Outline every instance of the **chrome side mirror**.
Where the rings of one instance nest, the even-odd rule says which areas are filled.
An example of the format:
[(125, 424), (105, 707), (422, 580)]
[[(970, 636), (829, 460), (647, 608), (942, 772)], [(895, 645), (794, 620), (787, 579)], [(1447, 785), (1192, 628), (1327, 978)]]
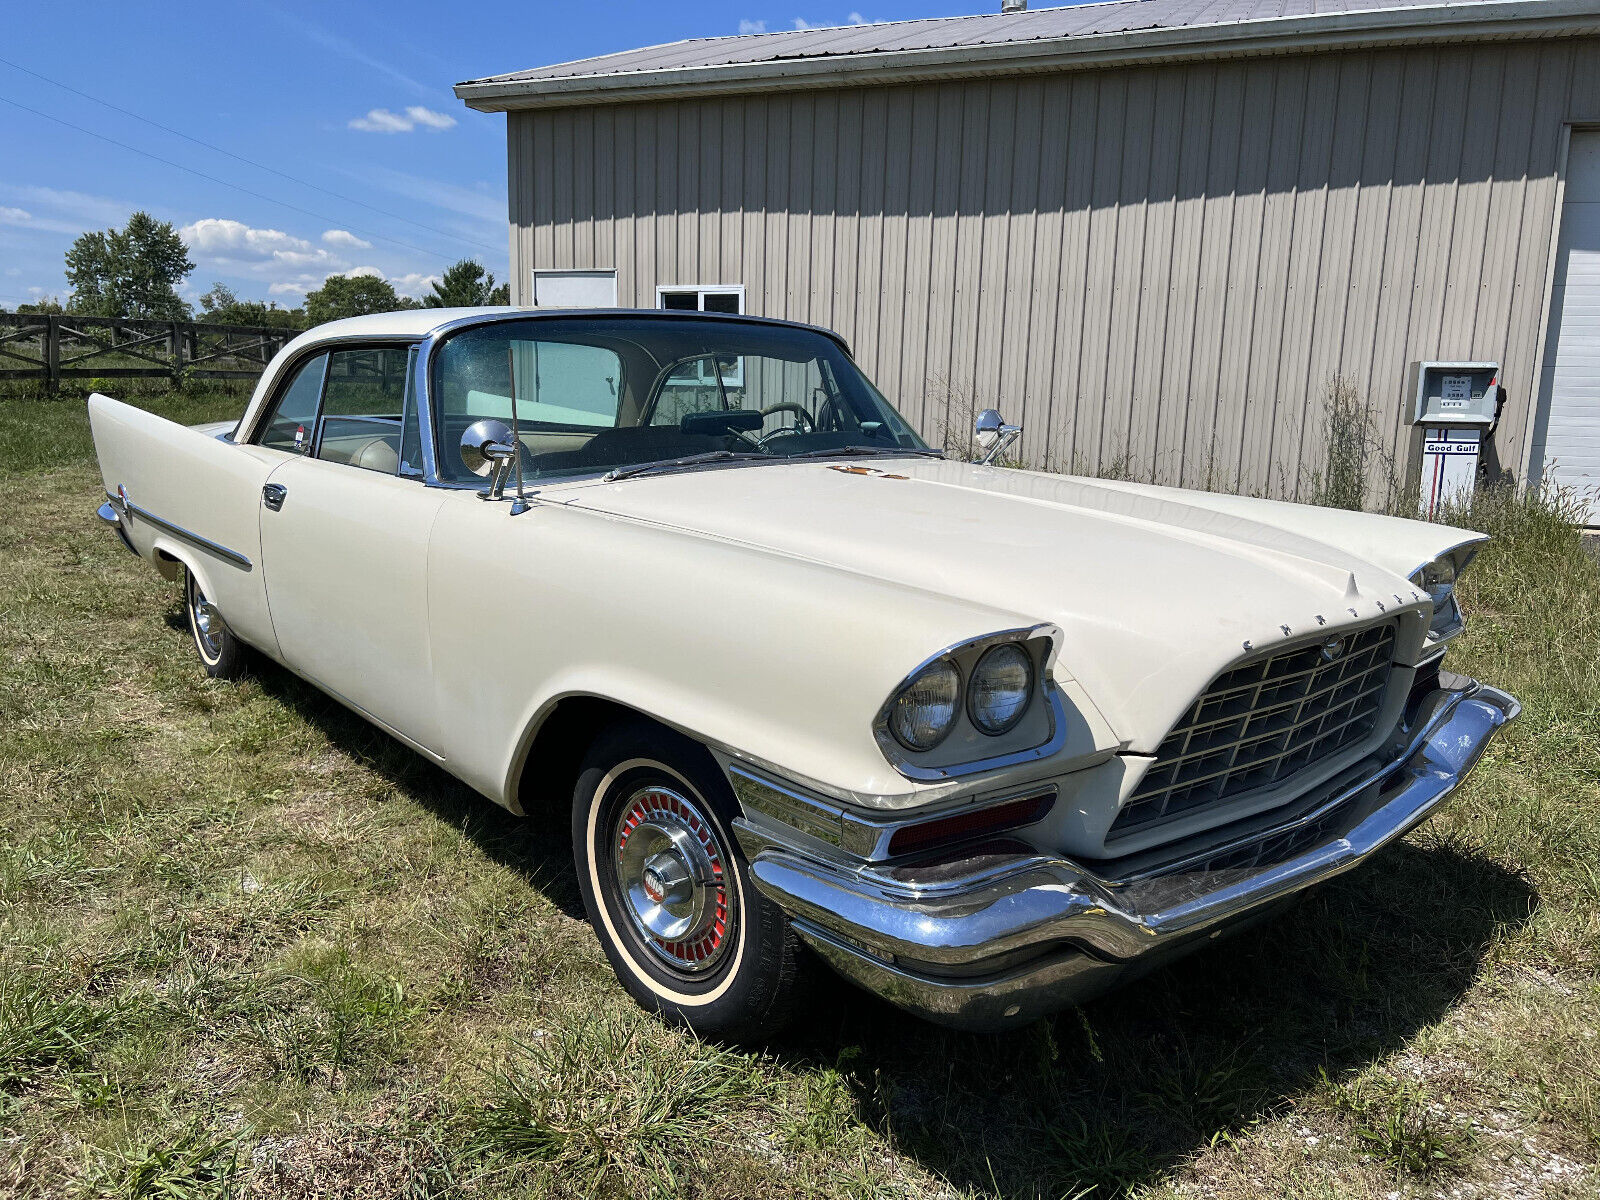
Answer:
[(1022, 433), (1021, 426), (1007, 425), (997, 409), (989, 408), (979, 413), (975, 422), (975, 439), (983, 453), (980, 464), (987, 465), (1000, 455)]
[(486, 418), (473, 423), (462, 434), (460, 448), (463, 465), (474, 474), (490, 480), (489, 486), (479, 493), (483, 498), (499, 500), (503, 497), (505, 483), (516, 458), (516, 440), (509, 425), (499, 420)]

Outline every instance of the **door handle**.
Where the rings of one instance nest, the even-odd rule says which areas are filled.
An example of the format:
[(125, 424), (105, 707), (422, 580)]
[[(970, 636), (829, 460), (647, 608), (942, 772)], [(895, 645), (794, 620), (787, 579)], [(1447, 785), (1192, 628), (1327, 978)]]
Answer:
[(288, 492), (284, 485), (273, 483), (267, 483), (262, 490), (263, 502), (267, 508), (273, 511), (280, 511)]

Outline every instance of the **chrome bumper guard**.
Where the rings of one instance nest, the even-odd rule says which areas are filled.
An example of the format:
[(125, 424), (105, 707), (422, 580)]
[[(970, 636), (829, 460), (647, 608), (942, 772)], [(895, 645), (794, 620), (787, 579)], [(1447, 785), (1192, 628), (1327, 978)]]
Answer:
[[(1447, 676), (1413, 707), (1412, 734), (1386, 761), (1338, 784), (1285, 822), (1156, 865), (1094, 864), (1103, 874), (1067, 859), (1023, 850), (1014, 842), (988, 853), (978, 846), (963, 863), (914, 866), (846, 861), (803, 837), (784, 845), (764, 820), (738, 822), (757, 888), (790, 915), (796, 929), (825, 960), (852, 981), (924, 1017), (959, 1028), (996, 1029), (1017, 1025), (1077, 1002), (1268, 914), (1306, 889), (1342, 873), (1415, 827), (1462, 781), (1496, 731), (1519, 713), (1520, 704), (1507, 693), (1461, 676)], [(1245, 844), (1279, 847), (1279, 854), (1245, 854), (1248, 866), (1233, 865)]]

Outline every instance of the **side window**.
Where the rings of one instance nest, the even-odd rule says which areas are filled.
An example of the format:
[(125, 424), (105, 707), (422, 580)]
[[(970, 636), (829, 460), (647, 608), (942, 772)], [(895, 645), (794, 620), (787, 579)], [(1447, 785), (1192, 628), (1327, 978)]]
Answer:
[(414, 392), (416, 381), (416, 368), (420, 348), (413, 346), (408, 352), (406, 367), (406, 382), (403, 403), (399, 474), (410, 477), (421, 477), (423, 473), (423, 462), (421, 448), (420, 420)]
[(614, 351), (601, 347), (551, 341), (529, 343), (517, 365), (519, 400), (529, 399), (526, 417), (529, 421), (610, 428), (616, 425), (622, 364)]
[[(530, 428), (545, 427), (584, 429), (615, 428), (624, 384), (621, 358), (607, 347), (552, 340), (490, 339), (485, 333), (481, 355), (451, 357), (452, 369), (443, 373), (440, 397), (441, 412), (464, 429), (470, 421), (487, 417), (510, 420), (513, 363), (519, 422)], [(476, 340), (461, 343), (477, 347)]]
[(399, 471), (402, 422), (407, 377), (408, 349), (365, 347), (333, 351), (328, 358), (322, 413), (315, 450), (316, 458), (389, 474)]
[(260, 445), (292, 453), (308, 453), (312, 447), (317, 414), (328, 355), (322, 354), (311, 357), (302, 364), (289, 384), (280, 394), (258, 440)]

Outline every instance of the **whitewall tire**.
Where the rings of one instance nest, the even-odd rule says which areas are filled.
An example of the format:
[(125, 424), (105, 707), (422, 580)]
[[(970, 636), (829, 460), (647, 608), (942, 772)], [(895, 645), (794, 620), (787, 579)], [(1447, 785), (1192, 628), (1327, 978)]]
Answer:
[(730, 828), (737, 804), (709, 753), (685, 737), (643, 721), (616, 726), (602, 734), (588, 753), (575, 788), (572, 825), (575, 864), (585, 908), (610, 963), (631, 995), (643, 1006), (702, 1035), (737, 1040), (759, 1040), (784, 1026), (796, 998), (802, 966), (800, 945), (784, 914), (755, 890)]
[(194, 573), (184, 570), (185, 604), (188, 626), (198, 655), (207, 674), (214, 678), (232, 680), (242, 675), (245, 668), (245, 648), (228, 628), (220, 612), (205, 594), (202, 586)]

